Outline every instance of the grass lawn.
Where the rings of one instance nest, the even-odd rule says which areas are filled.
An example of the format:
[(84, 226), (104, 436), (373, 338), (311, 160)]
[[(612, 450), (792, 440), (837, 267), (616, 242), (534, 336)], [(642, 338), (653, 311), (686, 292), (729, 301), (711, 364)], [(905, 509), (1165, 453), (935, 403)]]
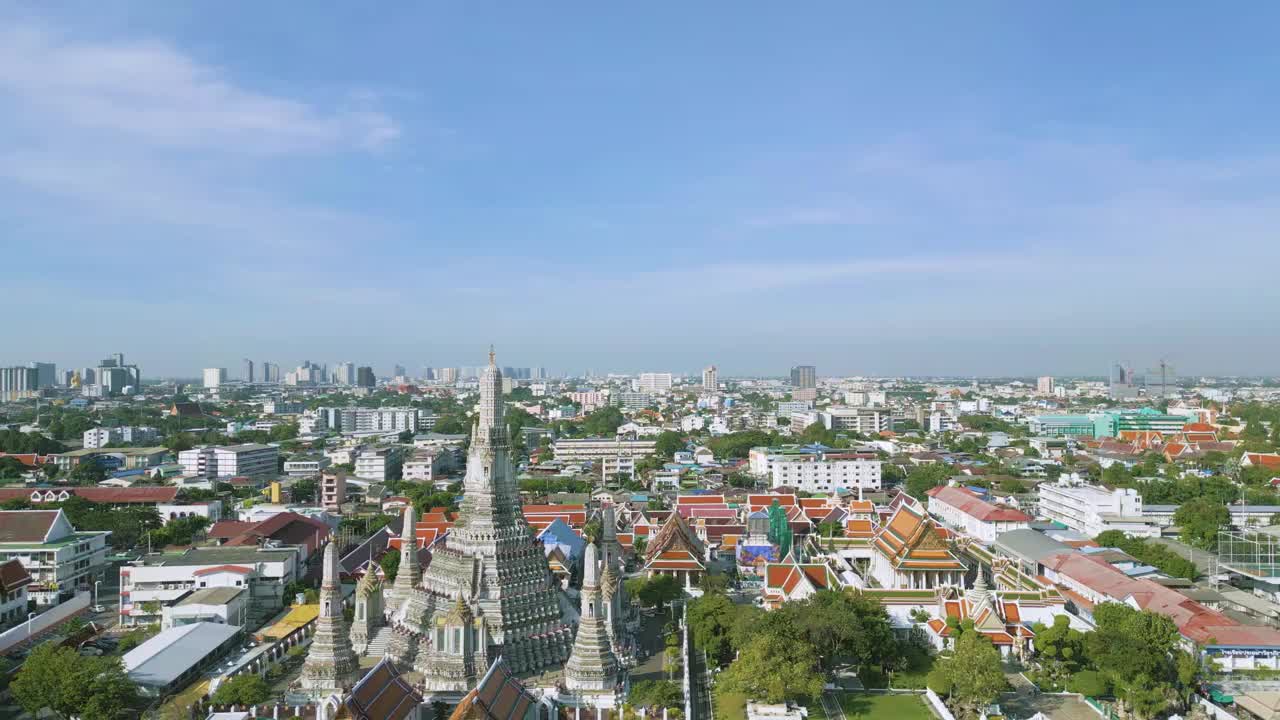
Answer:
[[(714, 710), (715, 720), (746, 720), (746, 697), (739, 693), (716, 693), (714, 700)], [(818, 707), (820, 713), (821, 709), (820, 703)]]
[(933, 715), (924, 703), (923, 696), (911, 694), (876, 695), (868, 694), (841, 694), (841, 704), (848, 719), (853, 720), (857, 718), (907, 720), (933, 720)]

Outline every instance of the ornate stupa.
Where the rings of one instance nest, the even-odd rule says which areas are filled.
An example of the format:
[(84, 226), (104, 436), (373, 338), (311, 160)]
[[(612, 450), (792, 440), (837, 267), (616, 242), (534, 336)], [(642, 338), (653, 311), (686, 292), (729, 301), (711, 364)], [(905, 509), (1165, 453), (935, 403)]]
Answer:
[(331, 540), (324, 551), (323, 577), (319, 595), (319, 614), (316, 621), (316, 629), (301, 673), (301, 687), (308, 694), (318, 697), (344, 693), (350, 690), (358, 679), (358, 662), (349, 637), (349, 631), (343, 615), (343, 605), (339, 581), (339, 565), (336, 543)]
[(413, 505), (409, 504), (405, 507), (401, 532), (400, 561), (395, 579), (390, 593), (391, 607), (398, 607), (404, 603), (418, 585), (420, 578), (420, 570), (418, 562), (418, 551), (415, 527), (415, 513)]
[(376, 631), (385, 624), (383, 605), (383, 585), (375, 569), (369, 568), (356, 587), (354, 615), (351, 625), (351, 643), (356, 653), (365, 654)]
[(609, 622), (600, 585), (600, 566), (594, 544), (588, 544), (585, 551), (583, 565), (583, 580), (581, 594), (581, 613), (572, 653), (565, 667), (565, 683), (568, 689), (581, 696), (600, 694), (612, 695), (616, 691), (619, 664), (613, 652), (608, 627)]
[(464, 494), (455, 524), (435, 551), (420, 581), (397, 610), (395, 620), (401, 631), (391, 653), (403, 661), (412, 659), (415, 669), (423, 674), (426, 694), (444, 697), (469, 690), (499, 655), (516, 674), (563, 664), (569, 655), (574, 636), (562, 616), (558, 590), (541, 546), (522, 515), (506, 425), (501, 376), (492, 351), (480, 381), (479, 417), (472, 434), (464, 482)]

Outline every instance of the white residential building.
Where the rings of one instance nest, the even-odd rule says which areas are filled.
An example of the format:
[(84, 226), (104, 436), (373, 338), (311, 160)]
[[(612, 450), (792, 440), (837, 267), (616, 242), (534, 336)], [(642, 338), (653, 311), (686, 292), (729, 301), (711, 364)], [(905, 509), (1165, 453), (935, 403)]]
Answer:
[(270, 415), (295, 415), (304, 413), (307, 408), (305, 403), (280, 400), (268, 400), (263, 402), (262, 407), (263, 414)]
[(193, 590), (220, 587), (248, 588), (249, 623), (261, 622), (280, 609), (284, 602), (284, 586), (297, 579), (306, 568), (300, 568), (300, 549), (272, 549), (245, 547), (217, 547), (213, 548), (192, 548), (182, 552), (149, 555), (135, 564), (120, 567), (120, 624), (128, 626), (148, 624), (161, 621), (164, 606), (175, 602)]
[(943, 524), (987, 544), (994, 543), (997, 536), (1008, 531), (1028, 528), (1032, 518), (1014, 507), (987, 502), (975, 493), (964, 488), (947, 486), (934, 488), (928, 491), (928, 511), (941, 520)]
[(434, 482), (439, 473), (444, 469), (446, 463), (443, 454), (424, 450), (417, 450), (411, 458), (404, 461), (402, 468), (402, 479), (407, 481), (428, 482)]
[(101, 427), (86, 431), (83, 436), (83, 447), (87, 449), (95, 449), (119, 446), (123, 443), (140, 443), (153, 444), (158, 436), (156, 429), (151, 427), (141, 427), (123, 426), (111, 428)]
[(873, 453), (823, 453), (788, 455), (775, 458), (771, 464), (772, 487), (789, 487), (806, 492), (833, 492), (841, 490), (877, 490), (881, 488), (881, 461)]
[(1159, 537), (1159, 525), (1153, 520), (1144, 517), (1142, 499), (1134, 488), (1109, 490), (1103, 487), (1084, 484), (1070, 479), (1061, 479), (1052, 483), (1047, 482), (1037, 485), (1040, 516), (1092, 537), (1107, 530), (1122, 530), (1128, 534), (1143, 537)]
[(860, 407), (856, 408), (842, 407), (833, 407), (821, 414), (821, 420), (828, 429), (835, 431), (845, 430), (868, 435), (875, 435), (882, 431), (892, 430), (892, 413), (888, 408), (880, 407)]
[(673, 375), (669, 373), (641, 373), (636, 382), (636, 389), (638, 392), (651, 394), (662, 394), (670, 391), (673, 384)]
[(105, 531), (76, 531), (62, 510), (32, 510), (0, 511), (0, 563), (18, 559), (34, 581), (27, 588), (28, 595), (39, 605), (52, 605), (80, 590), (91, 588), (94, 580), (100, 579), (106, 565), (107, 539), (110, 533)]
[(203, 446), (179, 452), (179, 460), (185, 475), (212, 478), (247, 477), (263, 477), (276, 475), (279, 471), (279, 449), (274, 446), (258, 444), (243, 444), (230, 446)]
[(718, 391), (718, 368), (713, 365), (704, 369), (702, 373), (702, 387), (705, 391), (714, 393)]
[(0, 562), (0, 630), (4, 630), (26, 619), (28, 611), (28, 587), (34, 580), (18, 559)]
[(227, 372), (226, 368), (203, 368), (203, 386), (207, 389), (215, 389), (227, 381)]
[(380, 408), (347, 407), (343, 408), (321, 408), (320, 412), (325, 418), (325, 428), (345, 433), (394, 432), (415, 432), (419, 427), (419, 410), (415, 408)]
[(286, 460), (284, 466), (284, 474), (290, 477), (310, 477), (319, 473), (330, 466), (331, 462), (330, 458), (323, 456)]
[(171, 605), (162, 606), (161, 630), (166, 630), (172, 627), (201, 622), (209, 622), (227, 625), (243, 626), (247, 622), (249, 602), (249, 591), (246, 587), (228, 586), (224, 587), (205, 587), (192, 591)]
[(567, 394), (568, 399), (572, 402), (578, 403), (584, 413), (588, 413), (594, 410), (609, 404), (609, 393), (601, 391), (594, 391), (590, 392), (572, 392)]
[(653, 455), (656, 451), (656, 440), (648, 440), (613, 438), (585, 438), (581, 439), (561, 438), (554, 443), (553, 449), (555, 458), (565, 463), (577, 463), (602, 460), (625, 455), (639, 459)]
[(402, 469), (402, 451), (398, 446), (365, 450), (359, 453), (355, 460), (355, 475), (360, 479), (378, 483), (383, 483), (398, 476)]

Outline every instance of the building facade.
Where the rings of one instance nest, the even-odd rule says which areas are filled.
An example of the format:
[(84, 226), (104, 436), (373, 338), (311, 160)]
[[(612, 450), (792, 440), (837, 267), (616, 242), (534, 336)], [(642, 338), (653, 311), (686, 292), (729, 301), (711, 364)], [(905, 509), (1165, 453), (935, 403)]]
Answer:
[(26, 589), (30, 597), (39, 605), (53, 605), (81, 590), (91, 589), (94, 581), (101, 578), (106, 562), (108, 532), (76, 531), (62, 510), (42, 510), (0, 511), (0, 562), (18, 560), (33, 579)]

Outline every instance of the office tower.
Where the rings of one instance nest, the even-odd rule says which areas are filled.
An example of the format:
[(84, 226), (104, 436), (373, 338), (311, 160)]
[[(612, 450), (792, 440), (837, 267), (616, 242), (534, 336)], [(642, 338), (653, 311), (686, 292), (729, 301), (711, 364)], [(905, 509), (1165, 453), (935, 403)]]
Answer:
[(1137, 398), (1138, 390), (1133, 371), (1126, 365), (1119, 363), (1115, 363), (1111, 370), (1109, 386), (1109, 396), (1113, 399), (1127, 400)]
[(32, 362), (27, 366), (37, 371), (37, 388), (51, 387), (56, 384), (56, 366), (54, 363), (40, 362)]
[(422, 371), (422, 379), (425, 381), (432, 381), (437, 379), (435, 369), (429, 366), (425, 366)]
[(816, 370), (815, 366), (802, 365), (791, 368), (791, 385), (796, 388), (816, 388)]
[(673, 382), (671, 373), (640, 373), (637, 385), (637, 391), (642, 393), (657, 394), (667, 392), (671, 389)]
[(95, 368), (86, 367), (81, 369), (80, 374), (80, 379), (81, 385), (92, 385), (97, 383), (97, 374)]
[(449, 368), (439, 368), (438, 375), (440, 381), (447, 384), (457, 383), (460, 373), (458, 368), (447, 367)]
[(279, 365), (271, 362), (263, 361), (261, 365), (262, 370), (261, 373), (262, 381), (270, 383), (280, 383), (281, 379), (281, 375)]
[(538, 380), (543, 380), (547, 379), (547, 370), (543, 367), (533, 367), (531, 370), (531, 379)]
[(1037, 393), (1044, 395), (1053, 395), (1055, 385), (1053, 376), (1042, 376), (1037, 379)]
[(65, 370), (61, 373), (60, 384), (65, 387), (71, 387), (73, 379), (76, 375), (76, 371), (72, 370)]
[(400, 364), (393, 365), (393, 377), (404, 377), (408, 375), (404, 366)]
[[(122, 394), (126, 388), (131, 386), (136, 389), (141, 387), (140, 369), (135, 365), (126, 365), (123, 354), (115, 353), (110, 358), (102, 360), (96, 374), (96, 384), (101, 386), (102, 395), (113, 396)], [(89, 383), (82, 376), (82, 385)]]
[(203, 386), (207, 389), (215, 389), (227, 381), (227, 370), (224, 368), (205, 368), (203, 371)]
[(702, 375), (702, 385), (703, 389), (710, 392), (714, 392), (718, 390), (718, 370), (716, 366), (712, 365), (704, 369)]
[(35, 367), (6, 367), (0, 369), (0, 401), (8, 402), (37, 396), (38, 391), (38, 373)]
[(243, 378), (246, 383), (255, 383), (255, 369), (254, 362), (246, 357), (243, 361)]
[(375, 386), (376, 382), (375, 376), (371, 367), (367, 366), (362, 366), (357, 369), (356, 378), (356, 385), (362, 387), (371, 388)]

